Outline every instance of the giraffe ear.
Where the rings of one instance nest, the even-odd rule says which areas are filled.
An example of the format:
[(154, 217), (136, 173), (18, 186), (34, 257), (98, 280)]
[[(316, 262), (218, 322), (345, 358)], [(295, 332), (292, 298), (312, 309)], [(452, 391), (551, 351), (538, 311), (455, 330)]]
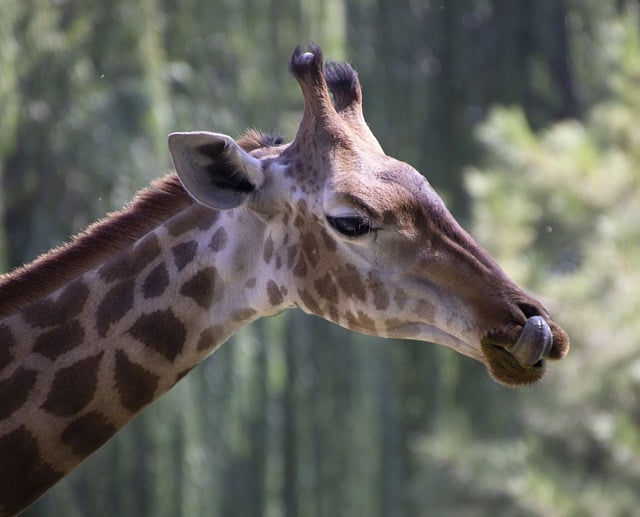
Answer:
[(168, 145), (174, 167), (184, 187), (199, 202), (214, 209), (228, 209), (236, 207), (244, 203), (252, 192), (259, 188), (264, 179), (261, 162), (247, 153), (230, 137), (226, 135), (207, 132), (184, 132), (182, 133), (171, 133), (168, 138)]

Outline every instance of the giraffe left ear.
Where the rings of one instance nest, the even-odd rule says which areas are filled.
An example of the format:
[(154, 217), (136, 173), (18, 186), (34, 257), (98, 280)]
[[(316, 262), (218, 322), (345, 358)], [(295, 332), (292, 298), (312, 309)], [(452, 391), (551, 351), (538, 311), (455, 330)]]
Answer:
[(228, 209), (236, 207), (244, 203), (252, 192), (261, 186), (264, 178), (261, 162), (247, 153), (229, 136), (210, 132), (185, 132), (181, 133), (171, 133), (168, 138), (169, 149), (174, 167), (184, 187), (199, 202), (214, 209)]

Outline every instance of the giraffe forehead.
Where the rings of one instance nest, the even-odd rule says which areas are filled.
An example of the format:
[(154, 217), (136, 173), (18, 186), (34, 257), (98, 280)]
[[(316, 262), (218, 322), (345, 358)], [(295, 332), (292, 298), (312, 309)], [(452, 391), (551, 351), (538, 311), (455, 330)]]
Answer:
[(387, 222), (391, 221), (409, 223), (432, 211), (432, 207), (442, 203), (423, 176), (407, 164), (392, 159), (388, 159), (380, 162), (361, 165), (356, 171), (343, 168), (336, 173), (325, 193), (324, 206), (328, 207), (332, 204), (344, 204), (363, 209), (371, 215)]
[(318, 204), (326, 210), (332, 204), (364, 208), (381, 219), (395, 214), (396, 219), (415, 219), (415, 215), (431, 205), (441, 203), (440, 199), (430, 186), (426, 178), (409, 165), (359, 143), (357, 139), (351, 139), (320, 149), (309, 143), (304, 151), (290, 155), (286, 153), (268, 161), (267, 167), (275, 178), (275, 183), (284, 182), (280, 187), (296, 212), (300, 199), (311, 206)]

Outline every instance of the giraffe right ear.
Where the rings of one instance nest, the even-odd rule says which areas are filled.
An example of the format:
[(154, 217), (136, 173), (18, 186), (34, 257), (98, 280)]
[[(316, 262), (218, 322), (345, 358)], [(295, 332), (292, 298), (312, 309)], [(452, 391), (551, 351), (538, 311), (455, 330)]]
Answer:
[(244, 203), (252, 192), (261, 186), (264, 178), (261, 162), (247, 153), (229, 136), (210, 132), (178, 132), (169, 134), (168, 145), (173, 165), (183, 185), (192, 197), (206, 206), (217, 209), (228, 209), (236, 207)]

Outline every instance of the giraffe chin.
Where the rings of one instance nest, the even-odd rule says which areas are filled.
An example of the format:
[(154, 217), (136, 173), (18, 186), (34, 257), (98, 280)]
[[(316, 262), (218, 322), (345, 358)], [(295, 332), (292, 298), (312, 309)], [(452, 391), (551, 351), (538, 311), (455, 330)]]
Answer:
[(485, 356), (485, 363), (492, 377), (498, 382), (505, 385), (514, 387), (536, 383), (544, 377), (546, 370), (546, 359), (540, 359), (532, 365), (527, 365), (520, 363), (516, 357), (507, 349), (500, 345), (493, 344), (487, 340), (483, 340), (481, 345)]

